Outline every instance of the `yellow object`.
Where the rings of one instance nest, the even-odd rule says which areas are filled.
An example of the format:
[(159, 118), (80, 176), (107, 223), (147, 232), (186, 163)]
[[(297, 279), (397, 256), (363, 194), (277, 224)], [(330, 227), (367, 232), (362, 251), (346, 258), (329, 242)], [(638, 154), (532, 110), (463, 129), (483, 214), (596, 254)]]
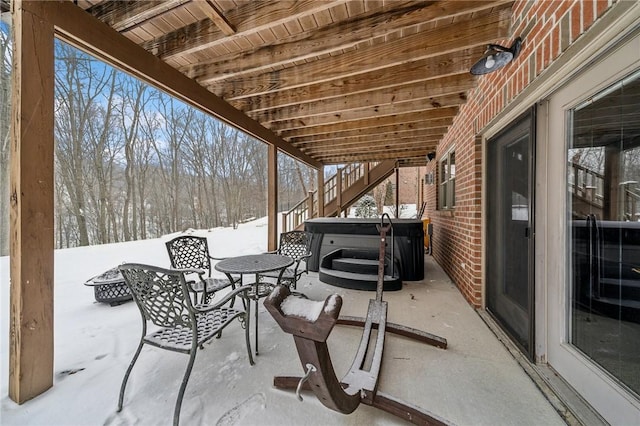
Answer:
[(430, 219), (428, 218), (424, 219), (422, 219), (423, 224), (424, 238), (424, 246), (428, 248), (429, 247), (429, 243), (428, 226), (430, 222)]

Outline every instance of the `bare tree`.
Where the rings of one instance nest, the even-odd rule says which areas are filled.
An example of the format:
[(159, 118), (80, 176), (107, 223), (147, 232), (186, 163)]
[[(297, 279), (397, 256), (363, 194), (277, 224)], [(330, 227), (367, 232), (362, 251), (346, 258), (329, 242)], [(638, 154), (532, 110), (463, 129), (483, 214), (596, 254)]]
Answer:
[(0, 22), (0, 256), (7, 255), (9, 251), (9, 174), (10, 134), (11, 90), (12, 50), (9, 29), (4, 23)]
[(58, 41), (56, 45), (57, 58), (56, 65), (56, 114), (55, 121), (56, 153), (58, 157), (59, 171), (70, 199), (71, 214), (76, 218), (79, 238), (78, 245), (89, 245), (89, 235), (87, 221), (90, 207), (87, 203), (87, 176), (94, 176), (95, 170), (90, 166), (95, 164), (88, 150), (97, 145), (90, 139), (96, 134), (91, 130), (92, 123), (106, 123), (104, 111), (99, 106), (104, 92), (109, 93), (107, 87), (112, 81), (113, 69), (105, 67), (92, 67), (93, 59), (70, 46)]

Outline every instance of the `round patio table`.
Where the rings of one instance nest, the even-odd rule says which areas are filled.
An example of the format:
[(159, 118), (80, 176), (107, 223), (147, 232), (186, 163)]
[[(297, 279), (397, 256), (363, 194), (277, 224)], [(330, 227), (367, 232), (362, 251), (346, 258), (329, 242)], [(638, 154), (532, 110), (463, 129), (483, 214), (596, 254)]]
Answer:
[(267, 283), (261, 283), (259, 279), (261, 273), (281, 270), (278, 279), (278, 284), (285, 269), (293, 264), (294, 260), (290, 257), (266, 253), (264, 254), (246, 255), (242, 256), (227, 258), (217, 263), (214, 267), (217, 271), (225, 273), (231, 280), (231, 274), (255, 274), (255, 281), (248, 284), (253, 286), (252, 290), (248, 292), (246, 297), (254, 301), (255, 307), (255, 354), (259, 356), (258, 345), (258, 299), (268, 296), (273, 287)]

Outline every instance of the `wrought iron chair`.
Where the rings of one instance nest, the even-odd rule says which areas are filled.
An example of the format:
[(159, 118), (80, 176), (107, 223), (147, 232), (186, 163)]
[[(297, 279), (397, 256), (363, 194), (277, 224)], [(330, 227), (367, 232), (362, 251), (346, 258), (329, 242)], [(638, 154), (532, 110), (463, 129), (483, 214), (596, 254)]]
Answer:
[(199, 271), (195, 271), (199, 276), (198, 280), (188, 280), (187, 282), (195, 294), (201, 293), (200, 303), (210, 303), (217, 291), (230, 286), (235, 290), (235, 284), (241, 285), (241, 277), (232, 277), (234, 281), (230, 282), (227, 278), (213, 278), (211, 275), (212, 271), (211, 266), (211, 260), (223, 260), (220, 258), (213, 258), (209, 253), (207, 239), (203, 237), (191, 236), (179, 236), (165, 243), (172, 267), (178, 269), (196, 269)]
[[(188, 354), (190, 358), (179, 391), (174, 411), (173, 424), (178, 425), (183, 396), (192, 370), (198, 348), (218, 334), (237, 317), (241, 321), (241, 326), (245, 328), (245, 338), (250, 365), (254, 364), (250, 346), (249, 329), (250, 308), (248, 304), (245, 311), (223, 305), (235, 296), (246, 292), (251, 286), (242, 286), (225, 295), (223, 299), (212, 305), (207, 304), (193, 305), (190, 296), (190, 291), (184, 277), (188, 270), (167, 269), (141, 264), (123, 264), (119, 268), (141, 313), (142, 319), (142, 334), (140, 342), (132, 360), (125, 374), (121, 387), (118, 403), (118, 413), (122, 410), (124, 394), (128, 379), (145, 343), (163, 349)], [(157, 327), (151, 332), (147, 333), (147, 324), (150, 320)]]
[[(298, 280), (304, 272), (308, 274), (308, 269), (307, 260), (312, 254), (309, 249), (310, 242), (307, 233), (303, 231), (291, 231), (282, 233), (281, 232), (279, 245), (278, 249), (270, 253), (277, 254), (290, 257), (294, 259), (294, 264), (284, 270), (280, 279), (280, 284), (286, 285), (291, 288), (296, 289)], [(277, 279), (281, 271), (274, 271), (261, 274), (260, 278), (266, 277)], [(304, 266), (300, 265), (304, 260)]]

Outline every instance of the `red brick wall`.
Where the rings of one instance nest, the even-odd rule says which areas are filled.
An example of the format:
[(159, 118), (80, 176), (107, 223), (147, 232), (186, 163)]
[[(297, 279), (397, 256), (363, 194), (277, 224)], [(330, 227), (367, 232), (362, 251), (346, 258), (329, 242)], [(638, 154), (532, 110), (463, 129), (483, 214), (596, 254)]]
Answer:
[[(478, 87), (469, 93), (468, 102), (461, 108), (448, 133), (438, 147), (436, 160), (451, 149), (456, 151), (456, 211), (436, 211), (438, 184), (425, 186), (425, 198), (427, 202), (427, 215), (434, 224), (433, 255), (472, 305), (479, 307), (482, 301), (482, 277), (481, 260), (483, 248), (482, 233), (482, 148), (480, 140), (477, 136), (488, 123), (507, 106), (528, 85), (532, 82), (600, 17), (609, 9), (614, 2), (589, 0), (553, 1), (519, 1), (513, 3), (511, 37), (498, 43), (509, 47), (516, 35), (523, 38), (522, 50), (518, 58), (512, 63), (498, 71), (478, 78)], [(432, 161), (427, 165), (427, 172), (433, 171), (437, 178), (437, 161)]]

